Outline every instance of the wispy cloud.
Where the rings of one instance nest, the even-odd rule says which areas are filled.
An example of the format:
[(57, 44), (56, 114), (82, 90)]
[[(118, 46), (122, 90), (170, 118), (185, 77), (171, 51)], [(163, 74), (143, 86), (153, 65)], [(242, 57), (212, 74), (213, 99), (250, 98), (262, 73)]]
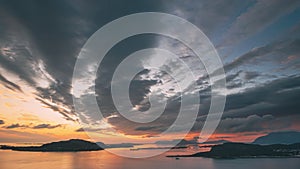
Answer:
[(58, 125), (44, 124), (40, 124), (32, 127), (34, 129), (52, 129), (57, 128), (63, 126), (59, 124)]
[(18, 123), (14, 123), (16, 124), (12, 124), (8, 126), (5, 126), (6, 129), (10, 129), (19, 128), (25, 128), (29, 126), (25, 125), (22, 125)]
[(300, 4), (299, 1), (289, 0), (285, 1), (277, 0), (260, 0), (262, 1), (257, 1), (254, 5), (248, 8), (247, 11), (238, 16), (225, 35), (225, 41), (222, 43), (229, 44), (233, 44), (241, 41), (251, 36), (252, 35), (261, 31), (271, 24), (273, 23), (281, 17), (292, 12), (294, 10), (298, 8)]
[(49, 124), (45, 124), (31, 125), (33, 124), (25, 125), (17, 123), (14, 124), (8, 125), (9, 126), (4, 126), (4, 128), (9, 129), (22, 128), (37, 129), (52, 129), (60, 127), (62, 127), (62, 125), (61, 124), (55, 125)]
[(20, 86), (8, 80), (2, 75), (0, 73), (0, 81), (5, 84), (3, 85), (12, 90), (16, 90), (20, 92), (22, 92), (22, 90)]

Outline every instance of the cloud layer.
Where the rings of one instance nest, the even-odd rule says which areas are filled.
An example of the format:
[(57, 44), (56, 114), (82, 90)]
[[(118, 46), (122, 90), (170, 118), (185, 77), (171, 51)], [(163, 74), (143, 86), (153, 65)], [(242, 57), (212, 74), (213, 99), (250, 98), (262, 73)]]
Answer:
[[(170, 13), (185, 18), (203, 30), (218, 48), (226, 73), (227, 89), (218, 93), (220, 95), (227, 95), (227, 101), (222, 120), (218, 129), (217, 133), (261, 132), (265, 131), (295, 128), (295, 120), (287, 125), (285, 121), (291, 118), (299, 118), (300, 74), (300, 43), (299, 22), (296, 17), (288, 17), (291, 26), (283, 26), (277, 34), (279, 38), (266, 37), (256, 37), (259, 33), (272, 30), (271, 25), (280, 24), (280, 19), (294, 13), (299, 14), (300, 5), (298, 1), (263, 0), (233, 1), (230, 4), (226, 1), (174, 1), (170, 2), (160, 1), (151, 2), (113, 1), (97, 1), (93, 5), (85, 1), (75, 1), (63, 0), (46, 2), (32, 1), (21, 2), (13, 1), (1, 1), (0, 10), (0, 44), (0, 84), (8, 89), (21, 94), (25, 88), (32, 88), (35, 98), (44, 106), (60, 113), (61, 117), (69, 121), (78, 122), (79, 117), (95, 127), (83, 126), (84, 130), (95, 131), (103, 130), (108, 126), (126, 135), (132, 135), (153, 136), (166, 130), (176, 119), (180, 106), (181, 94), (187, 94), (191, 92), (199, 92), (201, 101), (197, 120), (192, 132), (201, 130), (210, 107), (211, 83), (202, 63), (196, 60), (195, 54), (185, 45), (173, 39), (166, 37), (151, 34), (134, 36), (120, 42), (108, 52), (98, 70), (95, 84), (87, 84), (91, 88), (95, 87), (99, 106), (104, 117), (100, 120), (96, 110), (92, 109), (75, 112), (73, 104), (72, 78), (73, 70), (79, 52), (87, 39), (102, 26), (112, 20), (125, 15), (140, 12), (158, 11)], [(167, 101), (166, 108), (160, 117), (152, 122), (145, 124), (134, 123), (123, 117), (116, 109), (110, 92), (113, 73), (118, 65), (130, 54), (138, 50), (155, 47), (167, 49), (179, 55), (183, 62), (190, 66), (198, 79), (196, 87), (180, 91), (172, 77), (165, 72), (161, 72), (148, 68), (147, 63), (156, 62), (166, 67), (176, 66), (175, 62), (156, 57), (136, 61), (135, 65), (144, 68), (131, 82), (129, 94), (134, 109), (147, 112), (151, 106), (149, 99), (150, 95), (161, 96), (158, 101)], [(20, 128), (43, 129), (62, 128), (62, 124), (52, 125), (47, 123), (35, 125), (24, 125), (16, 123), (4, 127), (8, 129)], [(183, 70), (177, 65), (177, 69), (172, 71), (179, 75), (184, 75)], [(80, 100), (87, 105), (91, 102), (83, 96)], [(189, 100), (190, 108), (195, 106), (194, 101)], [(186, 78), (182, 76), (182, 82), (186, 82)], [(4, 125), (4, 121), (0, 119), (0, 125)], [(103, 128), (104, 123), (110, 124)], [(84, 131), (81, 127), (77, 132)], [(20, 80), (26, 86), (21, 86)]]

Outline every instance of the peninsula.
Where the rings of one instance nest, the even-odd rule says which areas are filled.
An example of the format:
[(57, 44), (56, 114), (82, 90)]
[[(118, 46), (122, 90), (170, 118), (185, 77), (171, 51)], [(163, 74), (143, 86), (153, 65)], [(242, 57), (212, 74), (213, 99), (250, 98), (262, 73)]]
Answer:
[(207, 152), (200, 152), (195, 154), (189, 155), (178, 155), (166, 156), (169, 157), (198, 157), (217, 158), (221, 159), (232, 158), (262, 158), (271, 157), (269, 158), (278, 157), (300, 157), (300, 143), (298, 143), (287, 145), (283, 144), (263, 145), (252, 144), (238, 143), (224, 143), (224, 144), (212, 146), (211, 150)]

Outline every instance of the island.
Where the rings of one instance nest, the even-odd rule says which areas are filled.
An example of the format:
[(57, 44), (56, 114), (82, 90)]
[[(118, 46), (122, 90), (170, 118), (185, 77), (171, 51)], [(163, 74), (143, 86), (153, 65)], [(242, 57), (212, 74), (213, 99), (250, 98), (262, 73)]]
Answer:
[(298, 143), (287, 145), (283, 144), (263, 145), (254, 144), (236, 143), (223, 143), (225, 144), (216, 145), (212, 146), (211, 150), (207, 152), (200, 152), (195, 154), (187, 155), (171, 155), (166, 157), (203, 157), (220, 159), (237, 158), (252, 158), (283, 157), (300, 157), (300, 143)]
[(83, 140), (77, 139), (71, 139), (71, 140), (55, 142), (44, 144), (40, 146), (25, 146), (21, 147), (17, 146), (12, 146), (2, 145), (0, 148), (1, 149), (8, 150), (21, 151), (25, 151), (44, 152), (68, 152), (87, 151), (96, 151), (103, 150), (102, 146), (101, 148), (97, 143), (95, 143)]

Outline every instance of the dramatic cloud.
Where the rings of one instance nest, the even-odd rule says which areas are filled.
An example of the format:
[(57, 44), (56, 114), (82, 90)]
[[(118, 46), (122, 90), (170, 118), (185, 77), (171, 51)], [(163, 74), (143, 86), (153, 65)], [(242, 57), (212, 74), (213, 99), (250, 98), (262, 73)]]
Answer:
[(276, 116), (294, 115), (298, 114), (299, 103), (300, 89), (299, 87), (300, 83), (300, 76), (291, 76), (280, 79), (277, 79), (263, 85), (248, 89), (243, 92), (227, 96), (227, 103), (225, 107), (225, 112), (224, 116), (233, 116), (238, 117), (245, 116), (253, 114), (257, 114), (262, 115), (271, 113), (271, 115)]
[[(192, 50), (179, 41), (163, 36), (148, 34), (135, 36), (122, 40), (108, 52), (99, 67), (95, 81), (85, 81), (89, 90), (78, 99), (88, 108), (75, 113), (73, 102), (73, 97), (77, 91), (72, 91), (72, 78), (74, 66), (79, 52), (86, 41), (94, 32), (107, 23), (122, 16), (134, 13), (154, 11), (171, 13), (188, 20), (200, 28), (218, 48), (220, 56), (224, 63), (224, 69), (226, 73), (227, 89), (218, 93), (228, 95), (224, 114), (217, 132), (221, 133), (252, 132), (259, 132), (271, 130), (279, 130), (279, 127), (271, 127), (272, 122), (284, 129), (296, 125), (294, 120), (290, 125), (283, 122), (291, 117), (297, 117), (300, 109), (300, 78), (299, 74), (300, 62), (300, 36), (299, 22), (295, 16), (288, 19), (289, 24), (283, 24), (278, 33), (279, 38), (274, 40), (266, 35), (257, 37), (256, 35), (264, 30), (271, 31), (269, 26), (300, 8), (300, 1), (290, 0), (285, 1), (277, 0), (247, 0), (242, 2), (238, 0), (228, 1), (222, 0), (208, 1), (204, 0), (176, 1), (130, 1), (104, 0), (95, 2), (62, 0), (42, 2), (38, 1), (1, 1), (0, 10), (0, 67), (3, 71), (0, 75), (0, 85), (19, 93), (28, 88), (32, 89), (33, 97), (45, 107), (59, 113), (65, 119), (75, 123), (81, 120), (96, 127), (84, 127), (75, 131), (106, 132), (110, 127), (123, 134), (148, 136), (152, 137), (170, 127), (176, 119), (181, 105), (181, 94), (200, 92), (200, 103), (194, 104), (192, 97), (188, 102), (188, 107), (184, 111), (188, 112), (196, 106), (200, 105), (197, 121), (192, 131), (199, 131), (203, 125), (208, 111), (210, 107), (211, 83), (204, 66), (197, 58)], [(147, 124), (135, 123), (120, 115), (114, 104), (111, 93), (111, 82), (114, 71), (125, 58), (132, 53), (142, 49), (155, 47), (166, 49), (178, 55), (184, 63), (188, 64), (198, 80), (196, 88), (191, 89), (187, 87), (181, 92), (173, 78), (165, 72), (161, 72), (147, 67), (150, 62), (156, 62), (163, 65), (167, 68), (173, 66), (173, 72), (180, 77), (182, 82), (190, 83), (183, 69), (173, 61), (168, 61), (163, 57), (151, 57), (134, 61), (134, 65), (144, 70), (137, 74), (131, 82), (129, 91), (130, 101), (135, 109), (151, 114), (158, 110), (156, 106), (148, 112), (151, 107), (149, 100), (150, 95), (162, 95), (157, 100), (158, 102), (167, 101), (166, 109), (159, 118)], [(2, 125), (3, 129), (25, 128), (36, 129), (52, 129), (63, 126), (59, 124), (54, 125), (47, 122), (35, 125), (21, 125), (30, 123), (17, 122), (8, 126)], [(104, 118), (100, 120), (98, 113), (89, 100), (93, 87), (95, 87), (96, 98)], [(194, 35), (188, 34), (192, 41), (198, 42)], [(228, 56), (229, 51), (238, 51)], [(256, 38), (251, 42), (247, 42), (251, 38)], [(237, 50), (237, 44), (243, 44)], [(177, 27), (171, 23), (169, 27)], [(0, 124), (4, 124), (4, 120), (0, 120)]]
[[(140, 2), (100, 1), (93, 5), (86, 2), (55, 1), (46, 3), (35, 2), (33, 1), (29, 3), (11, 1), (2, 3), (1, 8), (1, 16), (0, 21), (1, 25), (5, 25), (0, 31), (2, 37), (0, 43), (1, 50), (0, 57), (0, 65), (9, 71), (15, 74), (35, 88), (37, 97), (43, 104), (45, 100), (51, 102), (52, 105), (46, 104), (56, 112), (58, 107), (53, 105), (61, 105), (71, 112), (57, 111), (67, 118), (65, 119), (74, 120), (72, 112), (74, 112), (72, 104), (71, 81), (74, 65), (78, 54), (85, 41), (91, 35), (98, 29), (106, 23), (111, 20), (130, 13), (161, 8), (160, 3)], [(147, 41), (138, 39), (137, 43), (129, 43), (131, 47), (135, 44), (142, 44)], [(29, 10), (33, 5), (36, 10)], [(126, 48), (124, 52), (132, 53), (126, 50), (132, 48)], [(129, 7), (124, 10), (124, 6)]]
[[(238, 93), (227, 96), (227, 102), (225, 107), (225, 111), (223, 115), (223, 119), (217, 132), (227, 132), (231, 133), (238, 132), (250, 132), (268, 130), (286, 129), (292, 126), (295, 122), (287, 124), (284, 121), (289, 121), (289, 117), (294, 117), (298, 115), (300, 95), (300, 76), (291, 76), (285, 78), (277, 79), (245, 90)], [(120, 131), (122, 131), (128, 134), (150, 134), (154, 135), (167, 129), (177, 117), (176, 108), (174, 100), (172, 106), (168, 106), (163, 115), (158, 120), (144, 125), (131, 123), (131, 122), (121, 117), (116, 117), (109, 119), (109, 122), (115, 126)], [(208, 98), (204, 98), (200, 107), (198, 119), (193, 129), (193, 131), (199, 132), (203, 126), (207, 112), (208, 112), (210, 99)], [(276, 123), (276, 126), (271, 125)]]
[(134, 130), (141, 131), (146, 131), (150, 130), (154, 131), (156, 129), (160, 127), (158, 126), (147, 126), (143, 127), (138, 127)]
[[(219, 126), (218, 129), (219, 129), (218, 132), (230, 133), (243, 132), (251, 132), (255, 131), (257, 132), (262, 131), (270, 128), (266, 128), (266, 122), (268, 122), (272, 120), (274, 118), (270, 115), (267, 115), (260, 117), (256, 115), (251, 115), (245, 118), (227, 118), (223, 120), (222, 121)], [(270, 127), (270, 125), (267, 126)]]
[(250, 115), (250, 116), (243, 118), (226, 118), (222, 120), (218, 127), (216, 131), (216, 133), (262, 133), (266, 132), (267, 133), (271, 131), (281, 131), (290, 130), (294, 123), (297, 123), (297, 120), (294, 120), (299, 118), (299, 115), (282, 117), (277, 118), (270, 115), (259, 116), (257, 115)]

